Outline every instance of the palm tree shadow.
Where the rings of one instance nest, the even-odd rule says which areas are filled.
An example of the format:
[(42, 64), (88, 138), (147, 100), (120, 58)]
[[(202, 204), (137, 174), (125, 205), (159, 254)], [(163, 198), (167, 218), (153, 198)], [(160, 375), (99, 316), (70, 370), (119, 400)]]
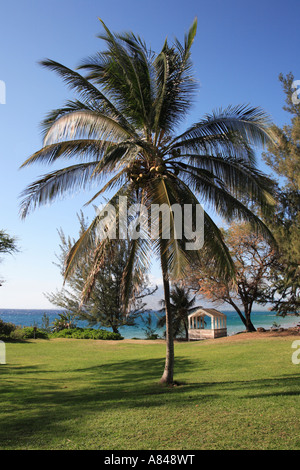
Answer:
[[(152, 410), (155, 414), (160, 407), (169, 406), (173, 409), (182, 406), (187, 400), (190, 405), (210, 403), (216, 399), (223, 399), (225, 394), (229, 395), (233, 391), (240, 391), (240, 398), (257, 398), (281, 395), (298, 395), (300, 374), (265, 379), (211, 382), (194, 382), (180, 383), (172, 387), (162, 387), (158, 381), (164, 367), (164, 358), (142, 360), (127, 360), (67, 371), (62, 370), (57, 379), (57, 371), (53, 377), (53, 371), (46, 370), (41, 366), (28, 366), (24, 367), (10, 366), (1, 368), (2, 383), (0, 387), (3, 403), (8, 402), (14, 411), (12, 420), (8, 416), (0, 434), (1, 445), (13, 448), (17, 442), (19, 447), (29, 447), (41, 435), (50, 440), (53, 435), (64, 440), (67, 433), (72, 432), (72, 422), (97, 414), (101, 427), (101, 417), (106, 417), (110, 413), (120, 413), (139, 409)], [(181, 378), (195, 366), (195, 362), (185, 358), (178, 357), (176, 361), (176, 374)], [(12, 374), (17, 378), (13, 390), (10, 386)], [(197, 360), (197, 369), (203, 367)], [(260, 390), (256, 395), (255, 389)], [(15, 407), (19, 410), (17, 415)], [(283, 392), (278, 390), (285, 388)]]

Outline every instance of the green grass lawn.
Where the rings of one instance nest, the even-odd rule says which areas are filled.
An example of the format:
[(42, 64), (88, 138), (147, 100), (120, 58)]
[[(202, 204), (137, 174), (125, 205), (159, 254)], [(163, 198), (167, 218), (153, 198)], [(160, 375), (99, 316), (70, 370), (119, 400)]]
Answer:
[(157, 384), (164, 367), (165, 344), (150, 343), (146, 344), (87, 340), (31, 340), (26, 343), (7, 343), (7, 365), (0, 365), (1, 382), (0, 429), (0, 449), (144, 449), (157, 450), (234, 449), (300, 449), (299, 425), (300, 409), (299, 403), (300, 365), (293, 365), (291, 359), (293, 337), (246, 340), (242, 341), (210, 341), (175, 344), (176, 364), (175, 379), (183, 384), (167, 389)]

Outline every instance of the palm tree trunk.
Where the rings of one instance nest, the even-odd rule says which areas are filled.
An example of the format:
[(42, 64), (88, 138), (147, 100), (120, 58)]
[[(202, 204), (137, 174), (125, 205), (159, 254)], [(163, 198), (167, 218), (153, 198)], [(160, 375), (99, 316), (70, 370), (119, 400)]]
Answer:
[(174, 346), (173, 327), (173, 323), (172, 312), (170, 306), (170, 286), (167, 266), (166, 261), (161, 249), (161, 264), (163, 280), (164, 293), (166, 314), (166, 356), (164, 372), (161, 378), (160, 383), (164, 384), (169, 385), (173, 384), (174, 366)]
[(186, 341), (188, 341), (189, 338), (188, 333), (188, 326), (186, 321), (184, 321), (184, 325), (186, 337)]

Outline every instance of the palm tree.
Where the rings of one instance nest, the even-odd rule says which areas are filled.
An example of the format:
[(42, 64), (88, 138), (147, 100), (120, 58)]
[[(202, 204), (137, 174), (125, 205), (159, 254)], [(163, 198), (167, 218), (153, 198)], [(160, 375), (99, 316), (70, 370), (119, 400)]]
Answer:
[[(142, 39), (131, 32), (120, 34), (111, 33), (102, 21), (104, 32), (100, 37), (106, 43), (106, 50), (82, 62), (79, 69), (86, 71), (84, 75), (52, 60), (44, 60), (41, 65), (56, 72), (71, 89), (78, 93), (79, 99), (67, 102), (64, 106), (49, 113), (43, 122), (44, 136), (43, 147), (24, 162), (23, 167), (35, 163), (52, 164), (61, 159), (70, 160), (70, 164), (45, 175), (34, 182), (24, 191), (21, 212), (23, 218), (33, 209), (72, 191), (97, 185), (97, 190), (90, 203), (108, 191), (116, 191), (109, 202), (117, 207), (120, 196), (126, 196), (129, 203), (141, 203), (150, 208), (152, 204), (167, 204), (171, 223), (169, 238), (165, 238), (161, 228), (157, 238), (153, 240), (146, 229), (143, 237), (130, 239), (131, 249), (124, 275), (123, 292), (126, 300), (133, 273), (148, 265), (151, 258), (150, 249), (160, 259), (166, 311), (166, 362), (161, 382), (169, 384), (173, 382), (174, 351), (170, 302), (170, 280), (182, 277), (187, 265), (201, 255), (199, 251), (185, 250), (185, 238), (177, 239), (174, 218), (171, 208), (173, 204), (191, 204), (194, 208), (201, 201), (215, 209), (225, 220), (242, 219), (249, 221), (256, 230), (271, 238), (268, 228), (240, 199), (245, 196), (267, 214), (272, 204), (272, 186), (270, 180), (256, 168), (253, 146), (267, 143), (271, 139), (269, 119), (261, 109), (243, 105), (232, 107), (207, 115), (183, 132), (176, 131), (190, 110), (197, 87), (192, 71), (191, 48), (198, 27), (195, 19), (182, 44), (176, 39), (171, 46), (166, 39), (160, 53), (156, 54), (148, 48)], [(233, 264), (218, 228), (205, 211), (204, 222), (205, 240), (204, 248), (228, 276), (234, 276)], [(65, 274), (66, 278), (79, 261), (83, 251), (92, 243), (96, 230), (104, 216), (99, 213), (69, 253)], [(99, 241), (94, 248), (94, 264), (82, 296), (89, 296), (96, 273), (100, 270), (109, 241), (107, 237)]]
[[(170, 305), (173, 315), (173, 332), (174, 338), (178, 337), (184, 330), (186, 340), (188, 340), (188, 315), (201, 307), (195, 306), (196, 296), (190, 297), (190, 293), (188, 289), (176, 283), (171, 290), (170, 295)], [(164, 327), (166, 323), (166, 314), (159, 319), (158, 323), (158, 327)], [(165, 311), (165, 302), (164, 298), (161, 303), (164, 307), (161, 311)]]

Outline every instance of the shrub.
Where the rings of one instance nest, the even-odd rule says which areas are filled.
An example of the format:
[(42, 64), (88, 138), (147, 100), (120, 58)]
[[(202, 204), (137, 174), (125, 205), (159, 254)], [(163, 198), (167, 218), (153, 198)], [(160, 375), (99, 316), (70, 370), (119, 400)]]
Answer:
[(17, 327), (10, 335), (11, 338), (20, 340), (27, 339), (34, 339), (32, 338), (41, 339), (48, 339), (48, 335), (46, 332), (39, 329), (34, 330), (34, 327)]
[(63, 338), (86, 339), (110, 340), (120, 340), (124, 338), (120, 334), (107, 331), (108, 330), (98, 330), (91, 328), (72, 328), (70, 329), (64, 329), (60, 331), (52, 333), (51, 337), (58, 338)]
[(48, 334), (44, 331), (40, 329), (35, 329), (35, 332), (33, 327), (24, 327), (23, 329), (25, 337), (26, 338), (30, 339), (31, 338), (48, 339)]
[(146, 336), (146, 339), (149, 340), (155, 340), (159, 339), (159, 335), (155, 333), (154, 334), (150, 334)]
[(10, 336), (10, 334), (18, 327), (12, 323), (7, 323), (0, 319), (0, 336), (4, 336), (6, 337)]

